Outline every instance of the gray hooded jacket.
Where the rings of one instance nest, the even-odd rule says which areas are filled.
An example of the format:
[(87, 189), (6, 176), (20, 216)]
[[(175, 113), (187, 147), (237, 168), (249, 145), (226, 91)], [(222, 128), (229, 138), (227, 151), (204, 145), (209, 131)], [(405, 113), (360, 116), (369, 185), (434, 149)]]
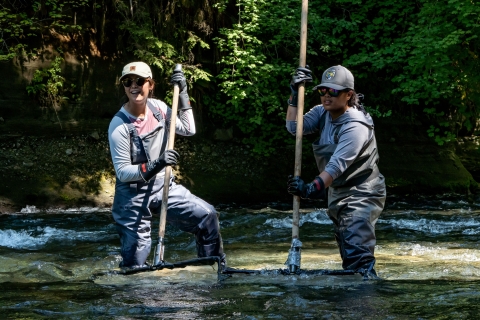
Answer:
[[(320, 136), (312, 145), (319, 172), (325, 171), (331, 175), (334, 180), (332, 187), (335, 187), (358, 184), (378, 176), (378, 171), (377, 164), (379, 159), (373, 127), (374, 129), (373, 121), (369, 114), (365, 114), (361, 111), (353, 107), (348, 109), (345, 113), (333, 121), (330, 115), (321, 104), (312, 108), (309, 112), (304, 115), (303, 135), (319, 132)], [(289, 132), (295, 135), (296, 129), (296, 121), (287, 121), (286, 125)]]

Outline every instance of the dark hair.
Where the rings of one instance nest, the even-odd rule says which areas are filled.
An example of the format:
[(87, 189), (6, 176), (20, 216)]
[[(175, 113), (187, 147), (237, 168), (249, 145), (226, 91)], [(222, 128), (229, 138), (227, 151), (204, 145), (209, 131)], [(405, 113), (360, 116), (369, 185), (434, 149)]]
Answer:
[(367, 113), (362, 103), (360, 101), (364, 99), (364, 95), (360, 93), (357, 94), (355, 90), (351, 89), (351, 90), (353, 93), (350, 99), (348, 100), (347, 105), (351, 107), (355, 107), (359, 110), (363, 112), (364, 114), (368, 114)]
[[(150, 78), (146, 81), (150, 82), (151, 85), (153, 85), (153, 88), (150, 92), (149, 90), (148, 98), (155, 98), (153, 91), (154, 91), (155, 87), (155, 81), (151, 78)], [(120, 99), (120, 107), (121, 107), (126, 103), (129, 101), (127, 95), (123, 94), (123, 95)], [(120, 85), (119, 88), (120, 92), (124, 93), (124, 88), (123, 83), (122, 85), (120, 81)]]
[(147, 80), (151, 83), (151, 84), (153, 87), (151, 91), (149, 91), (149, 93), (148, 98), (155, 98), (153, 91), (154, 91), (155, 87), (155, 81), (151, 78)]

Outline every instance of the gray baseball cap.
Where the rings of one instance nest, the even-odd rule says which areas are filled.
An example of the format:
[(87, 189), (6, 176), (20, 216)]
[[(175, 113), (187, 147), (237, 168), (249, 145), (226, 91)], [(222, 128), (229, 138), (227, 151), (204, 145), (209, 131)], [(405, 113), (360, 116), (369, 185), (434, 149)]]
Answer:
[(354, 78), (352, 73), (346, 68), (340, 65), (336, 65), (338, 66), (333, 66), (325, 70), (322, 76), (321, 80), (321, 84), (317, 85), (314, 89), (321, 87), (326, 87), (335, 89), (340, 90), (346, 89), (350, 89), (354, 90)]

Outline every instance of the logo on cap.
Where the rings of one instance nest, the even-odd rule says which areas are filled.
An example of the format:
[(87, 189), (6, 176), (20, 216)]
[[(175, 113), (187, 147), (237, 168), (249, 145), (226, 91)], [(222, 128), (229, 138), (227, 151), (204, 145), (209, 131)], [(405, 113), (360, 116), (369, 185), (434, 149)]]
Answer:
[(130, 70), (128, 71), (135, 71), (136, 70), (136, 66), (130, 66)]
[(333, 68), (332, 70), (328, 70), (325, 75), (326, 80), (332, 80), (335, 76), (335, 71)]

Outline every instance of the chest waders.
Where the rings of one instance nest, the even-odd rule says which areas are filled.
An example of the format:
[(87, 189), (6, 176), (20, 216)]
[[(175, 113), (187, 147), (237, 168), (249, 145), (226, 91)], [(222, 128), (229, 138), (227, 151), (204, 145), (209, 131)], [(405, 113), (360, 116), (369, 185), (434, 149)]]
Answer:
[[(126, 182), (116, 179), (115, 194), (112, 212), (121, 241), (121, 249), (122, 261), (119, 267), (144, 267), (151, 249), (151, 227), (152, 215), (160, 212), (164, 182), (164, 171), (162, 171), (148, 182), (141, 180)], [(194, 234), (196, 238), (198, 257), (218, 256), (225, 260), (222, 241), (219, 229), (219, 223), (217, 213), (213, 206), (190, 193), (188, 189), (175, 183), (172, 175), (169, 186), (167, 217), (167, 221), (182, 230)], [(130, 139), (131, 161), (133, 165), (155, 160), (165, 151), (167, 145), (166, 122), (161, 113), (148, 100), (148, 106), (158, 123), (152, 131), (142, 135), (138, 135), (137, 130), (125, 114), (119, 111), (115, 116), (119, 116), (128, 127)]]
[[(335, 238), (339, 247), (343, 269), (376, 274), (373, 268), (375, 263), (374, 250), (376, 243), (375, 231), (374, 226), (384, 206), (386, 195), (384, 177), (380, 174), (377, 165), (379, 159), (375, 137), (374, 133), (371, 138), (361, 150), (351, 165), (338, 177), (334, 180), (328, 191), (328, 214), (335, 226)], [(338, 125), (334, 132), (334, 144), (319, 144), (320, 138), (312, 144), (313, 151), (319, 172), (324, 171), (325, 167), (334, 153), (338, 145), (338, 133), (343, 125)], [(319, 128), (321, 135), (325, 124), (325, 119), (327, 112), (322, 115)], [(361, 120), (352, 117), (351, 121), (359, 122), (373, 130), (372, 126)]]

